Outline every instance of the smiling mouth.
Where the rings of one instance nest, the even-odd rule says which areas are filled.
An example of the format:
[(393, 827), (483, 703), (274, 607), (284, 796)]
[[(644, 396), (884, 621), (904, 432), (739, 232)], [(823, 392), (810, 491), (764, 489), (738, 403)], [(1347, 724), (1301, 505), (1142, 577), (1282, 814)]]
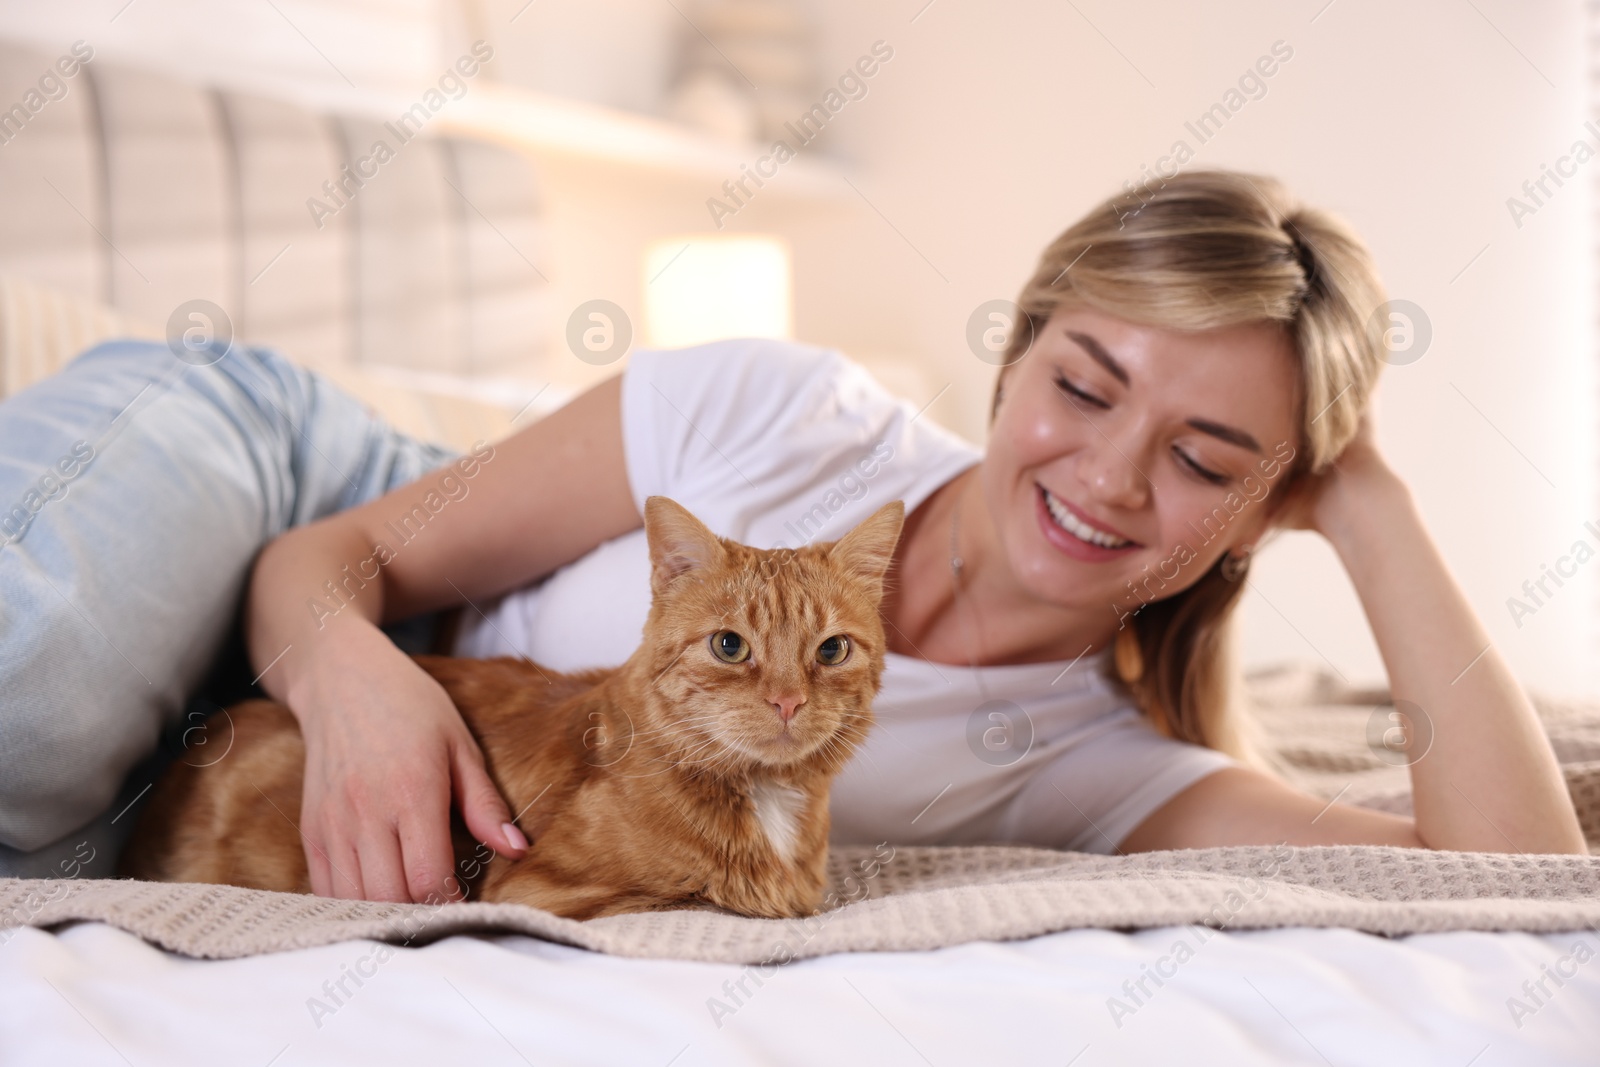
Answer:
[(1039, 488), (1043, 495), (1047, 510), (1057, 526), (1079, 540), (1100, 548), (1117, 549), (1137, 546), (1136, 542), (1104, 532), (1078, 519), (1062, 501), (1041, 485)]

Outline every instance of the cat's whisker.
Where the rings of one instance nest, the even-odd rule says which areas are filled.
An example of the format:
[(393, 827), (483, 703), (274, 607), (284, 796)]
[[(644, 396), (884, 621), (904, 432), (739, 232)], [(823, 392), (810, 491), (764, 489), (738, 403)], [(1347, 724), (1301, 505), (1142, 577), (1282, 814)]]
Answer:
[(690, 763), (695, 762), (692, 758), (706, 749), (718, 745), (718, 739), (708, 737), (705, 741), (688, 749), (676, 754), (667, 754), (664, 758), (667, 762)]
[(708, 730), (714, 729), (722, 720), (716, 716), (709, 716), (704, 719), (681, 723), (669, 724), (650, 731), (638, 731), (635, 736), (647, 738), (702, 736)]
[(679, 718), (667, 720), (660, 726), (652, 728), (656, 730), (669, 729), (683, 724), (716, 722), (721, 716), (720, 711), (710, 711), (689, 713)]
[(641, 733), (658, 732), (696, 723), (702, 723), (714, 721), (718, 717), (714, 714), (709, 713), (691, 718), (678, 719), (665, 722), (658, 726), (636, 731)]
[(711, 727), (714, 723), (709, 722), (702, 724), (695, 724), (691, 726), (667, 727), (651, 731), (636, 731), (632, 736), (635, 741), (642, 741), (653, 742), (661, 740), (702, 736), (705, 729)]
[(678, 766), (712, 766), (720, 760), (727, 760), (731, 754), (728, 749), (720, 749), (701, 759), (685, 759), (677, 761)]
[(662, 726), (647, 730), (635, 730), (635, 736), (648, 737), (686, 733), (697, 729), (715, 725), (720, 720), (720, 716), (708, 716), (702, 719), (691, 720), (666, 724)]
[(717, 744), (721, 740), (714, 734), (706, 737), (699, 738), (696, 743), (686, 749), (675, 751), (668, 751), (647, 757), (652, 762), (664, 762), (670, 764), (686, 762), (686, 757), (696, 754), (707, 747)]
[(698, 766), (705, 761), (686, 761), (669, 758), (651, 760), (651, 762), (659, 762), (665, 764), (661, 769), (640, 774), (620, 775), (619, 777), (634, 779), (654, 777), (673, 772), (687, 766)]

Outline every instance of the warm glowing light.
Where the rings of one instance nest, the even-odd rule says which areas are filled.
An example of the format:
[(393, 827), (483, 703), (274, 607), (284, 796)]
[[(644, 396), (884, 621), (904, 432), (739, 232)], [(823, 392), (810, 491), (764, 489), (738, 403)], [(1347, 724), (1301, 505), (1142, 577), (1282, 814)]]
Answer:
[(648, 344), (658, 347), (678, 347), (731, 337), (792, 338), (792, 292), (789, 248), (781, 238), (762, 236), (688, 235), (656, 242), (647, 249), (643, 263)]

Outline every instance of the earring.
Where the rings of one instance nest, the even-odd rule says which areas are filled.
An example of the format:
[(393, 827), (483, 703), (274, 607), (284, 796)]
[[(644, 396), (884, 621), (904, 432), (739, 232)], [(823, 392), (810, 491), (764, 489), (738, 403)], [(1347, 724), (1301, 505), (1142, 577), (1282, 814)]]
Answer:
[(1224, 578), (1231, 582), (1240, 581), (1247, 573), (1254, 546), (1247, 543), (1238, 554), (1231, 552), (1224, 555), (1220, 569)]
[(1136, 629), (1131, 625), (1117, 633), (1113, 643), (1113, 661), (1118, 675), (1125, 684), (1132, 685), (1142, 679), (1144, 667), (1142, 653)]

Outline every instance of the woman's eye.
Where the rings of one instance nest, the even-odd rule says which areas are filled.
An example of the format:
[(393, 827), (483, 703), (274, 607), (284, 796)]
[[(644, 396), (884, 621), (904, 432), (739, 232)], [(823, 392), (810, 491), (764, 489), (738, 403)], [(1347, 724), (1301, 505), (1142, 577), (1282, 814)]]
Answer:
[(710, 636), (710, 646), (713, 653), (718, 659), (728, 663), (738, 663), (748, 659), (750, 652), (750, 647), (743, 637), (733, 631), (722, 631)]
[(817, 660), (825, 665), (833, 666), (841, 664), (848, 657), (851, 645), (848, 638), (843, 635), (835, 635), (824, 640), (819, 647), (817, 653)]
[(1107, 402), (1073, 385), (1067, 378), (1058, 374), (1055, 380), (1058, 388), (1069, 395), (1092, 405), (1103, 408), (1110, 407)]
[(1211, 483), (1219, 485), (1227, 484), (1230, 480), (1227, 475), (1210, 470), (1201, 465), (1188, 454), (1180, 449), (1173, 449), (1185, 465), (1195, 473)]

